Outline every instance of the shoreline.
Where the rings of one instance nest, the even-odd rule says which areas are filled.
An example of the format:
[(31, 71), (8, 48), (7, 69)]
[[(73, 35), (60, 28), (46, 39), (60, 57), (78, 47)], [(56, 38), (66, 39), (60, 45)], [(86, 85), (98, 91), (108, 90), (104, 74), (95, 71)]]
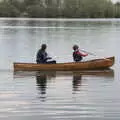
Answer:
[(28, 21), (26, 20), (30, 21), (28, 20), (32, 21), (30, 20), (40, 21), (38, 20), (43, 21), (120, 21), (120, 18), (33, 18), (19, 17), (0, 17), (0, 20), (25, 20)]

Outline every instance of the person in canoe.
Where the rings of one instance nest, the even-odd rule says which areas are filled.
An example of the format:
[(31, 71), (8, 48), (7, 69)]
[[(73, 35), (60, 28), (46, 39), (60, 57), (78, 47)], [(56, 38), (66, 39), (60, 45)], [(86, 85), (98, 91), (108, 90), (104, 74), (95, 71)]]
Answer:
[(46, 51), (47, 45), (46, 44), (42, 44), (41, 47), (42, 48), (38, 50), (36, 58), (36, 62), (39, 64), (43, 64), (41, 63), (45, 64), (47, 63), (50, 64), (55, 64), (57, 62), (54, 60), (50, 60), (53, 58), (49, 57), (48, 56), (48, 55)]
[(73, 48), (74, 52), (73, 53), (73, 60), (76, 62), (80, 62), (83, 58), (84, 57), (88, 56), (88, 54), (84, 52), (82, 52), (79, 50), (79, 46), (78, 45), (74, 45)]

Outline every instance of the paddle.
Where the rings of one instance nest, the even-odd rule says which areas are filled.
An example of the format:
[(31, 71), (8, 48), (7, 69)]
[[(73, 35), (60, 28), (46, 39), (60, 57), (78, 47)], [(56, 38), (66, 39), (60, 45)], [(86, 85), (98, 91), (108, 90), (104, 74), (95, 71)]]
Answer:
[(98, 56), (92, 53), (84, 50), (83, 49), (79, 49), (79, 50), (84, 52), (90, 55), (96, 56)]
[[(97, 57), (101, 57), (95, 54), (82, 49), (79, 49), (79, 50), (84, 52), (90, 55), (96, 56)], [(102, 59), (109, 60), (111, 60), (104, 57), (102, 57)]]

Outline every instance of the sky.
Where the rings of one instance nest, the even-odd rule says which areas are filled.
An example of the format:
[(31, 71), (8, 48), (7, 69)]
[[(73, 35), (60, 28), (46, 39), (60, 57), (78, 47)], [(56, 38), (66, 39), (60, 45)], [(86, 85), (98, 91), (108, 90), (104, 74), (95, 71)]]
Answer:
[(120, 0), (112, 0), (114, 3), (118, 1), (120, 2)]

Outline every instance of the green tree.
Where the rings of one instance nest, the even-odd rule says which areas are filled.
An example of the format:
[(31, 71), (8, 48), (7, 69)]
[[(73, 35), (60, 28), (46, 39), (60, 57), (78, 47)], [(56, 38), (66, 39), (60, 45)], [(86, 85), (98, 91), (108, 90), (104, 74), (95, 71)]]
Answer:
[(4, 1), (0, 3), (0, 16), (3, 17), (16, 17), (20, 15), (20, 11), (15, 7), (7, 2), (4, 2)]
[(115, 16), (116, 18), (120, 18), (120, 2), (117, 2), (115, 5)]
[(113, 4), (111, 1), (112, 0), (23, 0), (23, 2), (21, 2), (17, 0), (5, 0), (1, 2), (0, 3), (0, 16), (9, 17), (15, 17), (23, 15), (28, 15), (28, 17), (58, 17), (75, 18), (105, 18), (120, 17), (120, 3)]
[(36, 17), (34, 18), (41, 17), (45, 17), (46, 16), (45, 13), (45, 8), (40, 6), (41, 5), (32, 5), (28, 7), (27, 8), (26, 12), (28, 13), (29, 17)]
[(33, 5), (37, 5), (40, 4), (40, 0), (24, 0), (24, 4), (27, 6)]

